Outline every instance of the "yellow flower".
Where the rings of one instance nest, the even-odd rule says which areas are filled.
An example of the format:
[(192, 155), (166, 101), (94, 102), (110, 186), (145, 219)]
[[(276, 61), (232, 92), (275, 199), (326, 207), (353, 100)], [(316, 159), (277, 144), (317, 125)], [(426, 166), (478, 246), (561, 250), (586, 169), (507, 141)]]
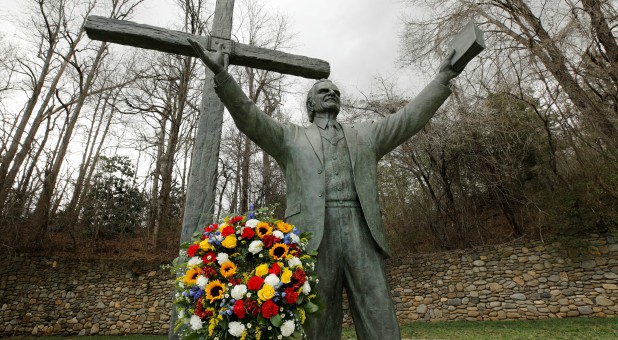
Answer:
[(264, 301), (269, 300), (273, 298), (275, 294), (275, 291), (273, 287), (267, 284), (264, 284), (262, 288), (258, 292), (258, 297), (262, 300)]
[(306, 317), (305, 312), (303, 308), (298, 308), (298, 311), (300, 319), (300, 323), (303, 324), (304, 324)]
[(267, 235), (273, 234), (272, 233), (272, 228), (268, 223), (264, 222), (259, 222), (256, 227), (255, 230), (259, 237), (262, 238)]
[(221, 265), (220, 272), (223, 277), (228, 278), (235, 274), (236, 272), (237, 267), (236, 266), (233, 262), (229, 261), (227, 261)]
[(217, 300), (222, 298), (224, 294), (225, 290), (225, 286), (218, 280), (214, 280), (209, 282), (206, 286), (205, 292), (206, 294), (206, 298), (209, 299), (210, 303), (213, 303), (214, 300)]
[(286, 255), (288, 254), (288, 250), (289, 250), (288, 246), (282, 243), (277, 243), (270, 249), (269, 253), (272, 259), (279, 260), (285, 259)]
[(291, 270), (287, 268), (286, 267), (280, 277), (280, 281), (285, 284), (290, 283), (293, 274)]
[(268, 270), (269, 268), (268, 264), (262, 264), (258, 266), (257, 266), (255, 270), (255, 275), (261, 277), (262, 277), (268, 274)]
[(206, 239), (202, 241), (199, 243), (200, 250), (201, 249), (205, 251), (212, 250), (214, 250), (214, 248), (213, 246), (209, 244), (208, 239)]
[(196, 284), (196, 279), (199, 274), (199, 270), (196, 268), (192, 268), (187, 271), (183, 280), (185, 283), (190, 284)]
[(277, 227), (281, 232), (286, 233), (287, 233), (293, 230), (293, 226), (287, 223), (282, 221), (278, 221), (277, 223)]
[(212, 336), (215, 328), (218, 324), (219, 322), (218, 318), (214, 318), (214, 317), (210, 319), (209, 323), (208, 332), (209, 336)]
[(236, 247), (237, 245), (237, 240), (235, 235), (234, 234), (230, 234), (232, 235), (228, 235), (222, 242), (221, 245), (225, 247), (225, 248), (232, 249)]

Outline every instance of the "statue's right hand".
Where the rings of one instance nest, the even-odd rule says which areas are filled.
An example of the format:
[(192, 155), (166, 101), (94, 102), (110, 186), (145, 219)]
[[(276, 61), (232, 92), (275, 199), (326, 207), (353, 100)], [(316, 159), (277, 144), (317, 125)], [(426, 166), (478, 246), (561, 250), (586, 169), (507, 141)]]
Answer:
[(207, 67), (215, 74), (217, 74), (227, 68), (229, 58), (228, 54), (223, 52), (223, 44), (218, 44), (217, 52), (213, 54), (209, 52), (197, 41), (191, 38), (187, 39), (197, 54)]

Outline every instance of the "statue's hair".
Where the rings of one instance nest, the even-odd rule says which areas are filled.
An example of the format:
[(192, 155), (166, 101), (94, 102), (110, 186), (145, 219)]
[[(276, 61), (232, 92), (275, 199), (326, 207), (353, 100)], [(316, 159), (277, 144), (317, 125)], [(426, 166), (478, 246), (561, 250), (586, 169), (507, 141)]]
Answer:
[(329, 82), (333, 83), (330, 80), (326, 79), (318, 79), (313, 85), (307, 94), (306, 104), (306, 108), (308, 116), (309, 122), (313, 123), (315, 115), (315, 112), (312, 107), (313, 107), (312, 102), (313, 97), (315, 94), (315, 89), (316, 85), (322, 82)]

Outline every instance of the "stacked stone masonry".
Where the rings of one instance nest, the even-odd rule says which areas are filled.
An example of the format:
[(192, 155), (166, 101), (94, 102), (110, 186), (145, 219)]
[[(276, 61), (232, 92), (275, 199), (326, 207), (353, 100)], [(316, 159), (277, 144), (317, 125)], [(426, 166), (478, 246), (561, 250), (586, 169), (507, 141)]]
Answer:
[[(475, 250), (401, 257), (389, 260), (388, 265), (392, 295), (400, 321), (404, 323), (418, 321), (536, 319), (575, 317), (579, 316), (612, 317), (618, 315), (618, 244), (612, 236), (595, 236), (588, 239), (541, 243), (537, 242), (516, 243), (479, 248)], [(89, 261), (19, 256), (0, 260), (0, 336), (23, 334), (87, 335), (146, 334), (168, 334), (172, 281), (168, 270), (161, 268), (161, 264), (135, 262)], [(345, 323), (351, 323), (349, 313), (345, 313)]]
[(588, 239), (570, 240), (549, 243), (529, 242), (485, 247), (472, 251), (417, 256), (393, 260), (390, 264), (389, 277), (393, 298), (399, 319), (404, 322), (420, 320), (431, 321), (466, 320), (499, 320), (514, 319), (527, 320), (584, 316), (611, 317), (618, 315), (618, 244), (613, 236), (594, 236)]

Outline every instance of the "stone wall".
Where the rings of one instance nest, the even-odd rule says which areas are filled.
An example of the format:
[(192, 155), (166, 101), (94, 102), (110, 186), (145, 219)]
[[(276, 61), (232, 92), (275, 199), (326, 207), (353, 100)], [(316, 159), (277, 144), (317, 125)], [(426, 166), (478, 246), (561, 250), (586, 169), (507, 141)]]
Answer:
[(85, 335), (90, 334), (111, 335), (132, 333), (153, 334), (167, 334), (169, 327), (169, 315), (171, 308), (171, 289), (173, 281), (168, 270), (161, 269), (161, 265), (129, 261), (119, 262), (35, 258), (29, 257), (19, 257), (0, 260), (0, 336), (14, 334), (74, 334)]
[(472, 251), (415, 256), (393, 260), (390, 264), (389, 279), (398, 317), (402, 322), (423, 321), (469, 320), (539, 319), (584, 316), (606, 317), (618, 315), (618, 244), (612, 236), (594, 236), (588, 239), (544, 243), (538, 242), (514, 243), (504, 245), (483, 247)]
[[(389, 279), (399, 319), (403, 322), (422, 321), (532, 319), (584, 316), (606, 317), (618, 315), (618, 243), (611, 237), (596, 236), (588, 239), (546, 243), (532, 242), (483, 247), (476, 250), (402, 257), (388, 261)], [(158, 264), (136, 262), (88, 261), (18, 256), (20, 257), (0, 259), (0, 336), (16, 334), (93, 334), (108, 335), (133, 333), (150, 334), (168, 334), (172, 279), (170, 274)], [(345, 322), (350, 323), (348, 314)]]

